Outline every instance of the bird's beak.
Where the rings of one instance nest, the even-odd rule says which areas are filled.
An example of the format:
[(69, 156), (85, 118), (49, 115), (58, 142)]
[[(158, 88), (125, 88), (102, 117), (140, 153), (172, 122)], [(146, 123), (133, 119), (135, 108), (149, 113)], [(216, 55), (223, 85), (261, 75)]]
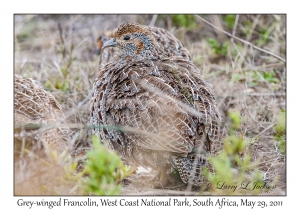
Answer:
[(112, 46), (113, 47), (117, 46), (118, 44), (115, 40), (115, 38), (113, 38), (109, 40), (103, 44), (102, 49), (103, 51), (104, 48)]

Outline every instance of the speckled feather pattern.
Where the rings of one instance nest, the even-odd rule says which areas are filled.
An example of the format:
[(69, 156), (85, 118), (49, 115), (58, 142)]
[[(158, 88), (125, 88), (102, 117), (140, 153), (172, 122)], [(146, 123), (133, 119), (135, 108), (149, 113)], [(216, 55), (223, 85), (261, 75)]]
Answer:
[[(155, 39), (155, 42), (160, 43), (161, 47), (162, 47), (165, 54), (169, 57), (178, 56), (182, 57), (182, 59), (185, 59), (191, 61), (191, 57), (188, 51), (176, 37), (172, 34), (164, 29), (152, 26), (147, 27), (151, 32), (153, 39)], [(110, 47), (112, 48), (107, 48), (102, 51), (100, 57), (101, 55), (101, 59), (100, 66), (102, 67), (113, 60), (119, 53), (118, 49), (114, 47)], [(117, 29), (110, 31), (106, 31), (98, 37), (97, 42), (97, 46), (100, 51), (104, 43), (104, 41), (108, 41), (109, 39), (113, 38), (115, 33), (118, 30)], [(125, 24), (123, 27), (124, 28)]]
[[(91, 123), (95, 125), (94, 133), (101, 137), (102, 142), (106, 143), (113, 149), (118, 151), (126, 161), (160, 170), (162, 175), (174, 168), (178, 169), (182, 181), (186, 183), (190, 182), (195, 185), (200, 185), (202, 180), (201, 168), (205, 163), (204, 156), (210, 152), (212, 142), (219, 138), (218, 114), (215, 99), (210, 90), (210, 85), (201, 78), (199, 71), (190, 59), (189, 53), (175, 37), (163, 29), (137, 25), (123, 24), (115, 34), (121, 53), (101, 69), (98, 77), (95, 81), (93, 88), (94, 92), (91, 101)], [(130, 56), (123, 53), (128, 43), (144, 45), (143, 41), (148, 38), (151, 42), (151, 47), (142, 53), (136, 50), (134, 55)], [(132, 35), (140, 32), (140, 36), (146, 36), (142, 39), (125, 41), (121, 39), (128, 34)], [(160, 180), (166, 180), (162, 176)]]
[[(14, 111), (15, 127), (18, 127), (20, 131), (24, 125), (34, 124), (42, 126), (51, 124), (56, 123), (60, 120), (62, 120), (64, 116), (61, 110), (61, 108), (58, 102), (53, 95), (43, 89), (39, 83), (39, 82), (28, 78), (24, 78), (19, 75), (14, 75)], [(37, 140), (43, 141), (45, 143), (50, 145), (59, 151), (65, 150), (66, 144), (65, 140), (66, 140), (68, 133), (68, 129), (56, 127), (39, 133), (32, 136), (31, 137)], [(25, 129), (25, 132), (28, 134), (33, 131), (36, 131), (38, 128), (34, 129)]]

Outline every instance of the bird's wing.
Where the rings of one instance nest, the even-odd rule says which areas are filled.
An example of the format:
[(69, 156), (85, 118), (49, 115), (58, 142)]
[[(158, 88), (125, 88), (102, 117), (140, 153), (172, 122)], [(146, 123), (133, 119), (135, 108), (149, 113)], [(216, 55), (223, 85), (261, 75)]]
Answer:
[(204, 132), (209, 136), (209, 140), (213, 141), (218, 139), (220, 134), (218, 122), (220, 119), (218, 109), (216, 105), (216, 101), (213, 95), (210, 90), (210, 84), (204, 81), (200, 75), (200, 70), (187, 60), (175, 57), (164, 62), (164, 67), (165, 71), (172, 71), (175, 75), (180, 84), (181, 88), (184, 92), (185, 96), (201, 116), (198, 116), (198, 130), (204, 129)]
[(127, 140), (146, 150), (158, 150), (172, 152), (178, 154), (185, 155), (200, 145), (203, 141), (202, 137), (207, 134), (213, 141), (217, 127), (217, 114), (214, 99), (212, 95), (209, 91), (206, 83), (192, 73), (193, 69), (189, 69), (190, 62), (183, 60), (155, 64), (152, 62), (133, 65), (114, 72), (107, 71), (100, 76), (94, 85), (94, 96), (92, 100), (92, 121), (110, 127), (119, 126), (124, 133), (111, 129), (106, 131), (110, 139), (121, 144), (126, 144)]
[[(102, 98), (101, 102), (96, 100), (92, 101), (92, 118), (99, 118), (105, 126), (120, 126), (123, 131), (125, 131), (122, 135), (131, 141), (141, 148), (147, 150), (158, 150), (171, 152), (184, 155), (190, 152), (194, 146), (195, 132), (193, 119), (189, 115), (182, 106), (177, 103), (180, 99), (180, 97), (177, 90), (169, 84), (169, 81), (158, 76), (151, 75), (149, 71), (149, 67), (142, 66), (133, 66), (122, 71), (119, 75), (113, 75), (109, 81), (95, 89), (94, 96)], [(117, 131), (109, 134), (112, 140), (121, 138)], [(107, 75), (104, 74), (100, 76), (99, 81), (103, 81)], [(104, 85), (107, 89), (110, 83), (110, 89), (103, 90)], [(124, 140), (120, 139), (121, 143)]]

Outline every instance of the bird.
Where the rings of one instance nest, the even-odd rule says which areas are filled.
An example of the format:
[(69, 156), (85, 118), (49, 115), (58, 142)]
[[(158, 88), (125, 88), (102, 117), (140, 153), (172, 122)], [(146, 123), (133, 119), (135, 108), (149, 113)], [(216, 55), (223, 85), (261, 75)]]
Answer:
[(35, 148), (40, 148), (41, 145), (50, 147), (59, 152), (65, 151), (67, 145), (66, 142), (68, 135), (68, 129), (59, 127), (48, 128), (44, 126), (55, 126), (55, 123), (59, 123), (64, 117), (61, 106), (52, 94), (44, 90), (39, 81), (28, 78), (25, 78), (20, 75), (14, 74), (14, 114), (15, 134), (18, 134), (17, 139), (22, 140), (24, 136), (26, 139), (36, 140)]
[[(191, 61), (191, 57), (188, 51), (182, 44), (173, 34), (166, 30), (165, 29), (153, 26), (149, 26), (149, 30), (151, 30), (151, 32), (155, 40), (161, 44), (164, 48), (164, 49), (168, 50), (174, 55), (180, 55), (184, 58)], [(108, 40), (112, 38), (113, 38), (114, 34), (117, 30), (118, 29), (112, 29), (114, 30), (109, 30), (102, 32), (100, 36), (96, 39), (96, 43), (97, 49), (93, 51), (98, 55), (100, 55), (100, 67), (102, 67), (108, 63), (112, 60), (114, 56), (118, 54), (118, 49), (114, 48), (106, 48), (105, 50), (101, 50), (104, 43)]]
[(102, 67), (93, 85), (93, 91), (90, 103), (90, 123), (94, 125), (93, 133), (100, 137), (101, 141), (112, 149), (117, 151), (125, 160), (131, 163), (152, 168), (158, 171), (157, 178), (163, 186), (168, 184), (170, 179), (170, 173), (177, 170), (182, 181), (199, 187), (203, 181), (202, 166), (207, 164), (206, 157), (211, 151), (212, 143), (220, 137), (219, 124), (220, 118), (215, 98), (211, 91), (211, 85), (202, 78), (199, 70), (192, 62), (188, 52), (177, 39), (172, 41), (162, 34), (166, 30), (160, 29), (155, 31), (152, 27), (135, 23), (125, 23), (116, 30), (112, 38), (103, 44), (102, 49), (113, 47), (118, 48), (118, 54), (108, 63)]
[(96, 40), (96, 44), (97, 48), (93, 51), (99, 56), (100, 56), (100, 60), (99, 61), (100, 67), (102, 67), (106, 64), (110, 62), (111, 59), (112, 61), (113, 56), (117, 54), (117, 49), (115, 48), (110, 48), (104, 51), (101, 51), (103, 44), (108, 40), (112, 38), (115, 31), (116, 30), (107, 30), (109, 31), (104, 31)]

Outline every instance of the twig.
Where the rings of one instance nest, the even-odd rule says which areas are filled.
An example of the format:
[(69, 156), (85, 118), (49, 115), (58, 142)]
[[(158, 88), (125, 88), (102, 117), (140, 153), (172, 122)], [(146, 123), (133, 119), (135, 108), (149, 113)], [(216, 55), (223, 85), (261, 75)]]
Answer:
[(154, 14), (150, 23), (150, 26), (154, 26), (156, 20), (158, 15), (156, 14)]
[[(272, 162), (274, 162), (273, 158), (272, 160), (270, 160), (266, 161), (253, 164), (250, 164), (249, 166), (250, 168), (257, 167), (260, 165)], [(274, 160), (276, 161), (279, 157), (278, 157)]]
[(274, 57), (284, 62), (285, 62), (287, 61), (283, 58), (273, 53), (256, 46), (247, 41), (246, 41), (231, 34), (215, 26), (203, 18), (197, 15), (195, 15), (196, 17), (206, 23), (211, 26), (217, 30), (218, 30), (231, 37), (232, 38), (233, 38), (245, 44), (249, 45), (255, 49), (265, 53)]
[[(238, 13), (236, 16), (234, 25), (232, 35), (235, 36), (235, 34), (238, 22), (239, 18), (239, 17)], [(233, 39), (232, 40), (233, 42)]]
[(269, 126), (261, 132), (260, 132), (259, 136), (269, 129), (273, 127), (275, 125), (273, 124), (272, 124)]
[(263, 133), (274, 126), (276, 124), (272, 124), (270, 125), (261, 132), (254, 138), (259, 139)]
[[(75, 48), (73, 38), (74, 27), (74, 23), (73, 21), (75, 20), (71, 21), (70, 26), (70, 31), (69, 29), (70, 36), (69, 34), (71, 44), (70, 49), (69, 58), (67, 64), (67, 69), (69, 72), (69, 69), (71, 65), (73, 60), (73, 56), (74, 48)], [(72, 16), (71, 17), (72, 19)]]
[(245, 104), (241, 103), (242, 106), (245, 110), (246, 108), (246, 110), (248, 114), (255, 124), (256, 128), (258, 124), (258, 121), (254, 119), (254, 118), (251, 114), (247, 107), (248, 107), (247, 104)]
[[(223, 100), (221, 101), (219, 101), (218, 105), (218, 109), (220, 109), (222, 104), (224, 104), (224, 102), (226, 98), (230, 98), (230, 100), (231, 100), (232, 97), (228, 94), (231, 92), (232, 92), (232, 87), (229, 89), (228, 87), (228, 91), (222, 96), (215, 96), (218, 98), (223, 98)], [(229, 100), (228, 104), (230, 104), (231, 101), (230, 102)]]
[[(28, 129), (39, 129), (37, 130), (32, 131), (29, 133), (25, 133), (15, 134), (15, 138), (16, 137), (33, 136), (40, 133), (50, 130), (57, 127), (57, 126), (61, 126), (64, 121), (73, 114), (89, 100), (92, 94), (92, 90), (87, 97), (82, 101), (78, 103), (77, 107), (73, 108), (70, 112), (65, 115), (63, 119), (59, 120), (56, 122), (49, 124), (43, 125), (45, 124), (35, 124), (19, 125), (15, 125), (15, 128)], [(82, 128), (83, 127), (88, 127), (85, 125), (81, 126), (77, 125), (74, 127), (78, 128), (78, 127)], [(72, 127), (69, 123), (67, 127), (71, 128)]]
[(252, 36), (253, 32), (256, 27), (256, 26), (258, 23), (259, 19), (261, 15), (259, 15), (261, 14), (257, 15), (252, 24), (251, 30), (250, 31), (246, 38), (247, 41), (249, 41)]
[(61, 46), (62, 52), (63, 59), (65, 57), (66, 53), (65, 41), (64, 37), (64, 33), (60, 22), (58, 24), (59, 33), (61, 41), (62, 47)]
[(271, 168), (272, 168), (275, 163), (280, 157), (277, 157), (273, 162), (266, 172), (264, 172), (264, 176), (267, 175), (267, 174), (270, 169)]

